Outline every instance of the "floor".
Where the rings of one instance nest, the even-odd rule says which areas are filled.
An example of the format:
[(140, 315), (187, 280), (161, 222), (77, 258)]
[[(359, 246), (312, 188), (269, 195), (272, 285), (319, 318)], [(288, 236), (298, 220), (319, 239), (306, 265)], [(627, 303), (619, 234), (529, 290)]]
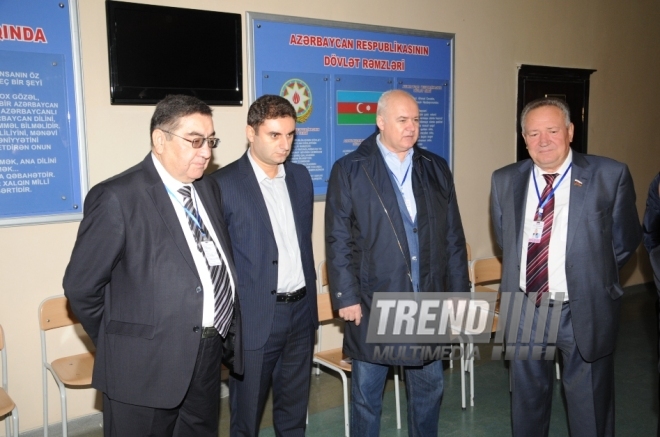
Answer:
[[(655, 302), (656, 298), (655, 289), (649, 284), (629, 287), (624, 296), (619, 338), (615, 355), (616, 387), (616, 436), (655, 436), (658, 413), (658, 383)], [(482, 347), (481, 354), (484, 358), (475, 364), (475, 406), (462, 410), (460, 404), (460, 372), (457, 365), (445, 371), (445, 390), (440, 419), (440, 435), (445, 436), (484, 436), (495, 437), (511, 435), (510, 418), (510, 401), (508, 387), (508, 374), (504, 361), (492, 361), (485, 359), (491, 355)], [(311, 437), (342, 436), (344, 423), (342, 401), (341, 379), (330, 373), (322, 372), (320, 376), (313, 375), (307, 435)], [(381, 425), (381, 437), (406, 436), (405, 390), (402, 386), (402, 430), (396, 430), (395, 406), (393, 385), (391, 380), (386, 388)], [(561, 381), (556, 381), (550, 429), (550, 436), (568, 436), (566, 413), (561, 391)], [(91, 423), (81, 424), (81, 429), (69, 431), (70, 437), (102, 437), (97, 416)], [(274, 437), (269, 403), (263, 419), (260, 437)], [(228, 436), (228, 398), (222, 398), (220, 436)], [(58, 436), (57, 427), (51, 426), (51, 436)], [(24, 435), (39, 435), (36, 430)]]

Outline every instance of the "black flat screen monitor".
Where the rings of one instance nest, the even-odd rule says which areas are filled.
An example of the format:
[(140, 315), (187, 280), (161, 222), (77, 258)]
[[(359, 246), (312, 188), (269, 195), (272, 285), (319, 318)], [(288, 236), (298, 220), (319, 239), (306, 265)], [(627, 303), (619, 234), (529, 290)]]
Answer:
[(243, 99), (241, 34), (241, 18), (239, 14), (139, 4), (106, 0), (106, 7), (110, 69), (110, 91), (112, 104), (154, 104), (169, 94), (183, 94), (195, 96), (210, 105), (242, 105)]

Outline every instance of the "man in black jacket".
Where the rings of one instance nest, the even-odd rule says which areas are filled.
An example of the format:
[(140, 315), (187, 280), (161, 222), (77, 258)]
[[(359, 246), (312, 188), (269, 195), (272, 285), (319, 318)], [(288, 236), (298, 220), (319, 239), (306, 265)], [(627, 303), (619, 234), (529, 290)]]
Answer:
[(411, 436), (437, 435), (439, 411), (443, 393), (443, 369), (441, 360), (426, 361), (418, 356), (392, 357), (376, 353), (379, 345), (366, 342), (373, 295), (377, 292), (469, 292), (465, 240), (451, 173), (445, 160), (434, 154), (415, 146), (419, 133), (419, 108), (413, 97), (404, 91), (394, 90), (383, 94), (378, 102), (377, 121), (379, 132), (366, 139), (356, 150), (336, 162), (331, 173), (326, 201), (326, 248), (329, 283), (333, 305), (346, 322), (343, 351), (352, 359), (351, 434), (362, 436), (378, 436), (383, 388), (390, 365), (405, 365), (408, 405), (408, 431)]

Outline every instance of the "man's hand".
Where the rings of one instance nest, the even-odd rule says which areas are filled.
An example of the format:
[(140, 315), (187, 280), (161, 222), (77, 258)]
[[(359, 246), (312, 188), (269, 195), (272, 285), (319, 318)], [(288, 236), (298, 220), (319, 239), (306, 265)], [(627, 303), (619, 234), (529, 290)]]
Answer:
[(346, 321), (354, 321), (356, 326), (360, 324), (361, 319), (362, 315), (361, 308), (360, 304), (356, 304), (351, 306), (343, 308), (339, 310), (339, 316)]

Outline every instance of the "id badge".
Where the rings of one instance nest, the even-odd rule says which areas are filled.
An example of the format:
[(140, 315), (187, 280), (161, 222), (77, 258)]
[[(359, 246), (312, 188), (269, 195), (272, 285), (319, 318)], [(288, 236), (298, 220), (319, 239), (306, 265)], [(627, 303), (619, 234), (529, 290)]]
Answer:
[(219, 253), (213, 241), (211, 240), (201, 241), (202, 248), (207, 261), (210, 266), (216, 266), (221, 264), (221, 259), (220, 261)]
[(543, 219), (539, 221), (534, 221), (534, 223), (531, 235), (529, 239), (530, 244), (531, 243), (540, 243), (543, 233), (544, 223)]

